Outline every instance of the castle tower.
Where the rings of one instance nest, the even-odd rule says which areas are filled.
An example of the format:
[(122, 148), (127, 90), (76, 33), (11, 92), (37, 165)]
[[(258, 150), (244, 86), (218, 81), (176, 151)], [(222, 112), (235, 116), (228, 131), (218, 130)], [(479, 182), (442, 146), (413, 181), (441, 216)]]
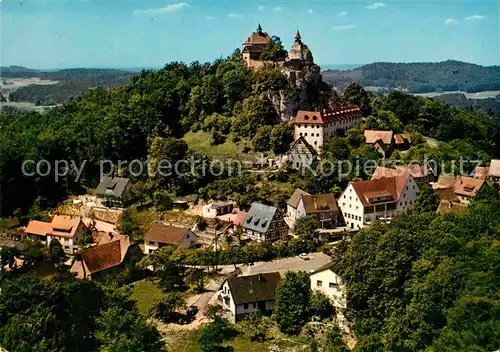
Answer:
[(242, 53), (243, 59), (248, 67), (254, 68), (259, 67), (263, 62), (259, 60), (261, 55), (265, 49), (271, 38), (268, 33), (264, 32), (260, 24), (259, 23), (256, 31), (251, 34), (243, 44), (244, 47)]

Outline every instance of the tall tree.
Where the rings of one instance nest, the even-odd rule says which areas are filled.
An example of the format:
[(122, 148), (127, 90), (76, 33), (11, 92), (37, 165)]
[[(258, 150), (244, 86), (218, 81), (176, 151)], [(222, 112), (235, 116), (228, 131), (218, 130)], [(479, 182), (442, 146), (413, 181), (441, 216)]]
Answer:
[(284, 282), (280, 284), (277, 291), (274, 311), (276, 318), (277, 325), (282, 332), (289, 334), (298, 334), (307, 321), (311, 294), (310, 281), (308, 274), (304, 272), (289, 272), (286, 273)]

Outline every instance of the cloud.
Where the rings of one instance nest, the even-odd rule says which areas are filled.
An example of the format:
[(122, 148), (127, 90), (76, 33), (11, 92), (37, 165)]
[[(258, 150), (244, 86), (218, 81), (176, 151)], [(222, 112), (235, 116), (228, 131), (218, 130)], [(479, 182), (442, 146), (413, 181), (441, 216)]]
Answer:
[(188, 3), (182, 2), (179, 3), (171, 4), (164, 7), (159, 8), (141, 9), (134, 10), (133, 13), (134, 15), (149, 14), (153, 14), (170, 13), (179, 11), (190, 7)]
[(313, 9), (311, 8), (308, 9), (308, 14), (311, 15), (313, 15), (315, 13)]
[(458, 20), (451, 18), (447, 18), (446, 20), (445, 18), (444, 24), (447, 25), (454, 25), (458, 24)]
[(238, 19), (243, 17), (243, 15), (236, 13), (230, 13), (226, 16), (231, 19)]
[(265, 6), (261, 5), (259, 5), (257, 9), (260, 11), (264, 10), (265, 8)]
[(483, 20), (487, 17), (483, 15), (478, 15), (476, 14), (471, 16), (465, 17), (466, 22), (467, 21), (476, 20)]
[(346, 30), (355, 29), (356, 27), (357, 26), (352, 24), (350, 25), (345, 25), (337, 26), (333, 26), (332, 29), (338, 31), (342, 31)]
[(208, 20), (216, 20), (217, 18), (213, 16), (206, 16), (205, 19)]
[(339, 12), (337, 16), (340, 17), (345, 17), (347, 14), (347, 12), (343, 11), (344, 12)]
[(371, 4), (366, 7), (368, 9), (376, 9), (381, 8), (386, 6), (386, 4), (380, 2), (376, 2), (372, 4)]
[(274, 8), (274, 11), (278, 12), (283, 10), (283, 7), (277, 6)]

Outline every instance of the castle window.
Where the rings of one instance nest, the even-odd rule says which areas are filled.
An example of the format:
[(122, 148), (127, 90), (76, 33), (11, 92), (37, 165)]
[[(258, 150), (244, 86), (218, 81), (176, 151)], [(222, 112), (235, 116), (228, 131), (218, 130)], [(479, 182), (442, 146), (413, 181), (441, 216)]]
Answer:
[(305, 120), (309, 120), (309, 116), (307, 115), (305, 115), (304, 118)]
[(317, 116), (314, 115), (313, 118), (313, 120), (317, 120)]

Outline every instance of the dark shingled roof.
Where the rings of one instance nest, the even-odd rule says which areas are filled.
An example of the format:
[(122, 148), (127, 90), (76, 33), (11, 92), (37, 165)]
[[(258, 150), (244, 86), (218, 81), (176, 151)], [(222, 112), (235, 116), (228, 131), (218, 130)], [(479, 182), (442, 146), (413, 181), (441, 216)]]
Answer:
[(123, 192), (128, 184), (129, 180), (128, 178), (115, 177), (113, 178), (109, 176), (103, 176), (96, 190), (96, 195), (110, 195), (114, 196), (121, 197)]
[(259, 203), (253, 202), (247, 216), (243, 224), (244, 228), (255, 231), (259, 233), (266, 233), (273, 218), (277, 210), (275, 207), (266, 205)]
[(227, 280), (233, 299), (235, 304), (241, 304), (272, 300), (275, 300), (276, 291), (281, 278), (279, 272), (273, 272), (271, 273), (259, 274), (248, 276), (229, 278)]

